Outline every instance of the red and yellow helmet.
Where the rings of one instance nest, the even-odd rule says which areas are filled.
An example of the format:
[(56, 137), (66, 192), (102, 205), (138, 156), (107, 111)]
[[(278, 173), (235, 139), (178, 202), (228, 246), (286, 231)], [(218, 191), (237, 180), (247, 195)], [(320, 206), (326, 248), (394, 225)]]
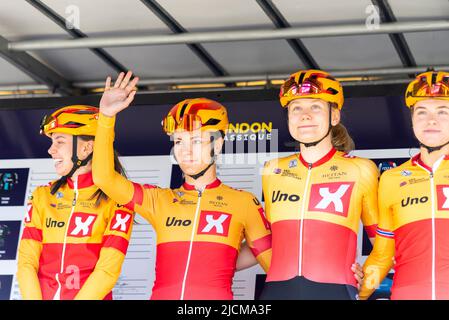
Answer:
[(170, 135), (179, 130), (191, 131), (200, 129), (204, 131), (222, 131), (226, 134), (229, 123), (226, 108), (218, 102), (205, 98), (197, 98), (193, 99), (186, 99), (174, 105), (162, 122), (164, 132)]
[(340, 111), (344, 103), (343, 89), (339, 81), (338, 81), (327, 72), (319, 70), (309, 69), (311, 70), (301, 70), (295, 73), (291, 74), (281, 87), (279, 96), (281, 105), (285, 108), (293, 100), (304, 98), (314, 98), (321, 99), (330, 103), (335, 103)]
[(412, 108), (419, 100), (431, 99), (433, 98), (438, 99), (449, 100), (449, 73), (440, 71), (428, 71), (418, 75), (413, 81), (409, 83), (405, 95), (405, 100), (407, 107)]
[(40, 133), (50, 137), (52, 133), (64, 133), (76, 136), (83, 135), (95, 136), (97, 128), (99, 112), (99, 108), (85, 105), (71, 105), (59, 109), (49, 116), (47, 115), (41, 120)]

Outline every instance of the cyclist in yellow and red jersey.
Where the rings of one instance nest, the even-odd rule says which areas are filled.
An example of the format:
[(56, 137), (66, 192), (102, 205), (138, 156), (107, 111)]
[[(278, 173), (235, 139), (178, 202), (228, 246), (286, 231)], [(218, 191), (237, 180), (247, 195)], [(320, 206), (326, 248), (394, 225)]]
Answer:
[(300, 152), (287, 157), (271, 160), (265, 166), (263, 176), (263, 187), (266, 214), (272, 229), (272, 260), (261, 299), (355, 299), (357, 295), (357, 281), (353, 273), (355, 261), (360, 220), (362, 220), (369, 237), (374, 238), (377, 222), (377, 195), (378, 173), (377, 167), (371, 160), (353, 157), (344, 152), (353, 147), (353, 143), (346, 130), (340, 123), (340, 111), (343, 105), (343, 92), (340, 83), (329, 74), (319, 70), (303, 70), (291, 75), (281, 88), (280, 99), (282, 107), (286, 109), (290, 134), (299, 144)]
[(133, 73), (129, 72), (125, 76), (122, 72), (112, 88), (110, 87), (111, 79), (107, 78), (105, 91), (100, 103), (100, 115), (95, 147), (93, 164), (94, 180), (106, 194), (119, 203), (141, 215), (153, 226), (157, 236), (156, 271), (155, 281), (151, 299), (233, 299), (231, 287), (239, 252), (243, 238), (263, 267), (267, 270), (271, 256), (271, 232), (263, 211), (256, 197), (247, 192), (236, 190), (223, 184), (216, 176), (216, 168), (215, 159), (221, 150), (228, 125), (228, 120), (226, 108), (217, 102), (203, 98), (183, 100), (174, 106), (163, 120), (163, 129), (174, 141), (174, 155), (185, 177), (185, 182), (180, 188), (172, 189), (134, 183), (114, 172), (112, 155), (114, 135), (115, 114), (129, 106), (133, 99), (138, 78), (131, 79)]
[(417, 76), (409, 85), (405, 94), (406, 105), (410, 108), (414, 134), (420, 145), (420, 153), (400, 166), (385, 172), (380, 179), (379, 190), (379, 223), (374, 247), (364, 266), (366, 278), (360, 292), (360, 298), (367, 299), (393, 266), (393, 257), (395, 261), (393, 284), (391, 290), (391, 299), (433, 299), (449, 299), (449, 127), (449, 72), (428, 71)]
[[(41, 133), (51, 138), (52, 144), (48, 151), (55, 163), (55, 172), (62, 177), (46, 186), (37, 187), (30, 198), (22, 238), (19, 246), (17, 275), (22, 299), (44, 300), (81, 299), (112, 299), (111, 291), (118, 279), (127, 249), (132, 227), (133, 215), (132, 211), (119, 206), (105, 195), (93, 182), (91, 168), (91, 159), (98, 119), (99, 109), (91, 106), (73, 105), (59, 109), (50, 116), (45, 117), (41, 125)], [(117, 172), (123, 172), (117, 158), (114, 166)]]

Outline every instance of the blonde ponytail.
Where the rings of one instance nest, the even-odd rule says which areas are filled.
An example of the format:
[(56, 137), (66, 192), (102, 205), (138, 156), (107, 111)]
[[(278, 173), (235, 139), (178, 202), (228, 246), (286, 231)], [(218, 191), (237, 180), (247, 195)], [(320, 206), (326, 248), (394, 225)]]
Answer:
[(355, 145), (353, 140), (348, 133), (348, 132), (346, 128), (343, 124), (340, 123), (335, 126), (333, 126), (331, 131), (332, 143), (335, 149), (340, 150), (338, 151), (348, 152), (355, 149)]

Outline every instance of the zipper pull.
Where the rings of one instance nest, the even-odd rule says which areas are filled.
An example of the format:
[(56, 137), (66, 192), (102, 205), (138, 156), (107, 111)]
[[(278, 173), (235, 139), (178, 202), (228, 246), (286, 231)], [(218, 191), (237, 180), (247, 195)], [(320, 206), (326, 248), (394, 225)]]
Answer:
[(314, 164), (310, 163), (308, 165), (308, 169), (311, 170), (313, 165)]
[(77, 195), (78, 189), (78, 178), (77, 176), (74, 180), (74, 198), (72, 202), (72, 206), (75, 206), (76, 204)]
[(200, 198), (205, 190), (205, 187), (204, 187), (200, 189), (197, 189), (198, 193), (198, 197)]
[(433, 172), (430, 172), (430, 178), (432, 179), (434, 176)]

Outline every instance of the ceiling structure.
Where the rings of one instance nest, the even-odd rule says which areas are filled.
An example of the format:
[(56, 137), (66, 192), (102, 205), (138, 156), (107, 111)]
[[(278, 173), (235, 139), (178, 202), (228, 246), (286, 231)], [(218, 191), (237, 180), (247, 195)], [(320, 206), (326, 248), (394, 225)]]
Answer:
[(430, 68), (449, 70), (449, 0), (443, 0), (317, 0), (311, 1), (299, 0), (86, 0), (1, 0), (0, 5), (0, 97), (56, 95), (72, 96), (101, 91), (105, 77), (130, 69), (141, 78), (140, 89), (149, 92), (186, 89), (237, 88), (278, 86), (291, 73), (302, 68), (319, 68), (330, 72), (347, 85), (405, 83), (415, 74)]

